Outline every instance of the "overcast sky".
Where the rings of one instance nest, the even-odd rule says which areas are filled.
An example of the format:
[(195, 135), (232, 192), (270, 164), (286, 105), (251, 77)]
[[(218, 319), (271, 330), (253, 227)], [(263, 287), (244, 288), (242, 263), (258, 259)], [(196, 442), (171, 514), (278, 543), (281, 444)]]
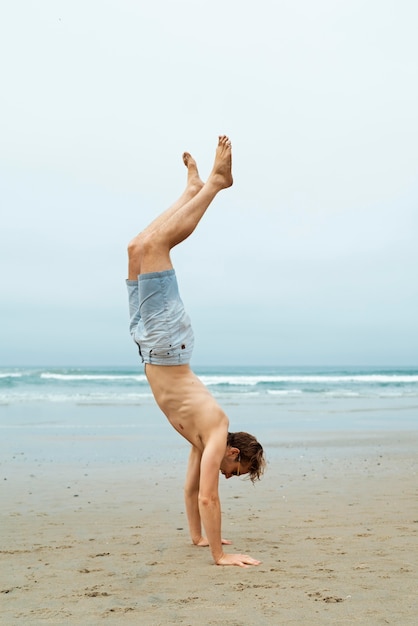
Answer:
[(1, 102), (0, 106), (1, 296), (0, 365), (131, 365), (140, 362), (128, 332), (126, 283), (126, 242), (181, 193), (186, 177), (180, 154), (187, 148), (197, 159), (202, 178), (210, 171), (218, 134), (228, 133), (233, 143), (234, 186), (216, 199), (194, 235), (173, 254), (183, 300), (193, 321), (196, 338), (193, 364), (418, 364), (418, 185), (417, 176), (418, 154), (418, 4), (413, 0), (173, 0), (12, 0), (0, 8)]

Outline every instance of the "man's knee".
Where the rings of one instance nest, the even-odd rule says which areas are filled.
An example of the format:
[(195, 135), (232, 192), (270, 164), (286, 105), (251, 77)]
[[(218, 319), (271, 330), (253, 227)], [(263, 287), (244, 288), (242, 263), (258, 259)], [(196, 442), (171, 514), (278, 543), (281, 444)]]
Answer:
[(172, 265), (170, 257), (170, 249), (158, 233), (143, 231), (128, 244), (129, 266), (129, 275), (134, 281), (139, 274), (153, 272), (157, 272), (172, 269)]
[(128, 252), (128, 257), (131, 259), (136, 258), (140, 259), (143, 255), (149, 245), (147, 242), (147, 236), (141, 233), (130, 241), (127, 248)]
[(146, 231), (136, 236), (136, 237), (128, 243), (128, 255), (130, 260), (134, 260), (140, 263), (146, 258), (159, 257), (165, 250), (166, 246), (155, 233), (147, 233)]

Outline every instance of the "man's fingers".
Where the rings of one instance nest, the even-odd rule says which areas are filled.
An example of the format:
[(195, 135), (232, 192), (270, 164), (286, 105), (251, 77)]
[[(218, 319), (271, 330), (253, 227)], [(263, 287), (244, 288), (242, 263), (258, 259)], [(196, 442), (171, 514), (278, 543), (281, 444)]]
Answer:
[(253, 565), (255, 566), (260, 564), (262, 562), (251, 557), (247, 555), (243, 555), (242, 559), (243, 563), (247, 564), (248, 565)]
[(222, 558), (216, 563), (219, 565), (233, 565), (242, 567), (247, 568), (250, 566), (255, 566), (260, 565), (261, 561), (254, 559), (248, 555), (236, 554), (224, 554)]
[(259, 563), (260, 562), (252, 558), (247, 555), (242, 555), (242, 559), (241, 564), (242, 567), (248, 568), (253, 565), (258, 565)]

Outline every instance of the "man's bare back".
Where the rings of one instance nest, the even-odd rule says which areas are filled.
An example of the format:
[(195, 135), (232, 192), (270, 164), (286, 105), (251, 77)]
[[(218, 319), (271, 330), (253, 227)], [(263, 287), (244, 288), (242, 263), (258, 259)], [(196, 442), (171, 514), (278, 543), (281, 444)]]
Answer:
[[(213, 168), (205, 185), (201, 180), (194, 160), (189, 153), (184, 153), (183, 159), (188, 171), (187, 186), (181, 197), (132, 241), (129, 246), (129, 277), (127, 283), (130, 296), (131, 332), (145, 364), (146, 375), (157, 403), (172, 425), (191, 445), (185, 488), (185, 500), (190, 532), (193, 543), (200, 546), (209, 545), (215, 562), (219, 565), (237, 565), (243, 567), (258, 565), (259, 561), (247, 555), (224, 553), (222, 546), (231, 542), (221, 538), (221, 514), (218, 490), (219, 471), (227, 478), (248, 473), (252, 481), (261, 477), (265, 464), (262, 447), (251, 434), (228, 432), (229, 419), (208, 390), (190, 368), (189, 363), (193, 346), (193, 335), (190, 322), (179, 296), (177, 282), (170, 256), (170, 250), (190, 235), (219, 191), (232, 185), (231, 160), (231, 144), (227, 136), (219, 136)], [(206, 532), (206, 537), (202, 535), (202, 524)]]

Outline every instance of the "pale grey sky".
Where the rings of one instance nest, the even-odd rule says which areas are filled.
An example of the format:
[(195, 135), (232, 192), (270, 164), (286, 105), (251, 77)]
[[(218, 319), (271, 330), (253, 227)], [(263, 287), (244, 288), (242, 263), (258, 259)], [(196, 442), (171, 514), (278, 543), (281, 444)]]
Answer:
[(229, 133), (233, 143), (235, 186), (216, 199), (195, 234), (173, 254), (182, 294), (197, 334), (193, 364), (418, 364), (418, 282), (417, 278), (418, 136), (418, 4), (412, 0), (270, 0), (155, 1), (101, 0), (13, 0), (0, 8), (0, 46), (2, 73), (0, 164), (1, 202), (0, 258), (1, 290), (0, 364), (136, 364), (136, 349), (129, 336), (126, 288), (126, 245), (129, 239), (180, 194), (186, 177), (180, 154), (187, 148), (196, 158), (203, 178), (210, 171), (218, 133)]

